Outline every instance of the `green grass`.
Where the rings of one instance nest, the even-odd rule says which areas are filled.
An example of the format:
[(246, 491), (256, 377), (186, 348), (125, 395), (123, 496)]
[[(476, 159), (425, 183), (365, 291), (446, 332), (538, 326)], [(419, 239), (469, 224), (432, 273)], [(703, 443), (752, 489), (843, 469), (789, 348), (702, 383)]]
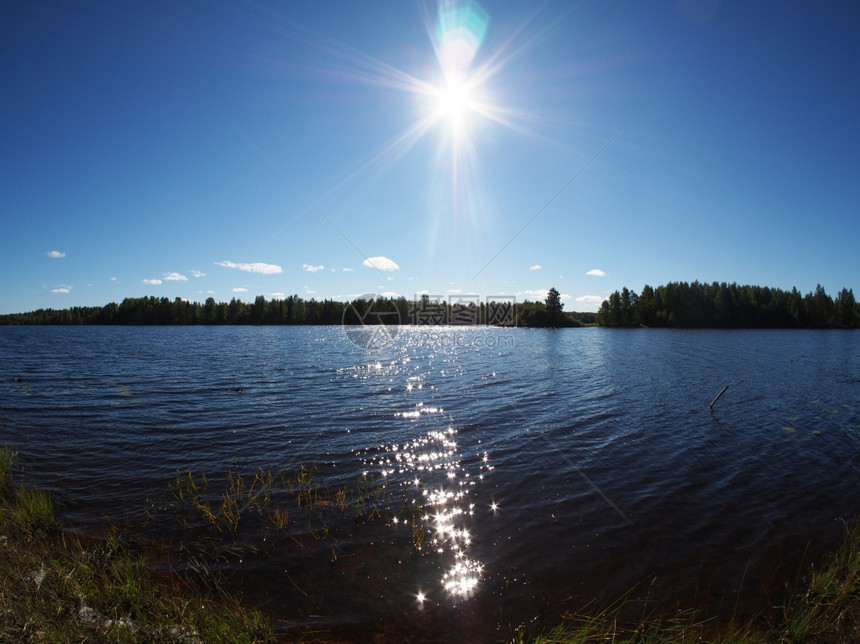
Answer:
[(0, 494), (9, 485), (11, 484), (14, 465), (17, 459), (17, 452), (11, 448), (5, 447), (0, 447)]
[(517, 642), (539, 644), (590, 644), (600, 642), (611, 642), (615, 644), (685, 644), (694, 642), (716, 644), (806, 644), (846, 644), (860, 641), (860, 524), (847, 529), (841, 546), (818, 570), (813, 566), (790, 595), (785, 605), (775, 607), (770, 615), (758, 615), (746, 622), (733, 621), (723, 625), (702, 618), (694, 607), (669, 614), (654, 613), (631, 623), (629, 616), (630, 600), (624, 599), (604, 610), (590, 613), (566, 615), (560, 625), (534, 638), (518, 633)]
[(220, 590), (217, 578), (210, 576), (208, 589), (201, 594), (189, 579), (174, 573), (155, 574), (128, 541), (115, 531), (102, 541), (88, 541), (62, 530), (55, 520), (50, 496), (41, 491), (11, 484), (16, 455), (9, 450), (0, 447), (0, 577), (0, 642), (266, 642), (275, 640), (269, 624), (258, 611), (250, 610)]
[[(17, 453), (0, 446), (0, 642), (171, 642), (267, 642), (275, 639), (268, 620), (223, 591), (221, 578), (209, 568), (209, 550), (188, 550), (185, 574), (151, 569), (130, 540), (115, 530), (102, 540), (89, 541), (61, 529), (48, 493), (14, 484)], [(783, 605), (744, 621), (721, 623), (703, 617), (696, 607), (639, 609), (632, 591), (607, 608), (566, 615), (558, 626), (535, 637), (518, 632), (516, 642), (542, 644), (587, 644), (606, 642), (621, 644), (743, 644), (860, 643), (860, 524), (847, 528), (842, 545), (822, 565), (805, 569)], [(223, 551), (249, 546), (231, 540), (240, 521), (255, 527), (276, 526), (285, 533), (299, 516), (313, 539), (325, 539), (329, 528), (326, 515), (355, 514), (354, 521), (371, 521), (394, 509), (392, 492), (369, 477), (360, 477), (355, 489), (341, 487), (331, 491), (321, 485), (315, 467), (277, 476), (262, 470), (251, 476), (228, 473), (216, 487), (203, 476), (177, 473), (158, 512), (161, 520), (200, 520), (225, 541)], [(420, 507), (408, 504), (401, 512), (405, 536), (420, 550), (425, 528), (418, 519)]]

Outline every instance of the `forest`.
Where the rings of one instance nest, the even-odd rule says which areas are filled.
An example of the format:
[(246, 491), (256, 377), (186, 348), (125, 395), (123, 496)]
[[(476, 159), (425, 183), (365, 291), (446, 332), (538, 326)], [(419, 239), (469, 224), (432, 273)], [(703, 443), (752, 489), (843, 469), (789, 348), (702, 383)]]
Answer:
[(795, 287), (790, 291), (766, 287), (720, 283), (670, 282), (655, 288), (646, 284), (639, 294), (625, 287), (605, 299), (597, 313), (564, 311), (559, 292), (551, 287), (544, 302), (516, 302), (514, 298), (480, 301), (476, 298), (448, 299), (423, 295), (419, 298), (361, 298), (350, 301), (304, 299), (297, 295), (270, 300), (258, 295), (251, 304), (234, 298), (227, 302), (217, 302), (211, 296), (204, 303), (153, 296), (125, 299), (119, 304), (113, 302), (101, 307), (73, 307), (65, 309), (42, 309), (25, 313), (0, 315), (0, 325), (291, 325), (376, 324), (513, 326), (532, 327), (571, 327), (596, 324), (607, 327), (738, 328), (860, 328), (860, 307), (851, 289), (843, 289), (833, 298), (819, 284), (813, 293), (801, 295)]
[(234, 298), (227, 302), (217, 302), (211, 297), (202, 303), (185, 300), (153, 297), (127, 298), (118, 304), (113, 302), (101, 307), (73, 307), (65, 309), (42, 309), (25, 313), (0, 315), (0, 325), (296, 325), (371, 324), (521, 326), (576, 326), (596, 323), (596, 313), (563, 313), (555, 290), (556, 298), (549, 309), (544, 302), (516, 302), (513, 298), (503, 301), (462, 301), (424, 296), (418, 299), (393, 298), (356, 299), (349, 302), (330, 300), (304, 299), (297, 295), (270, 300), (258, 295), (251, 304)]
[(654, 288), (646, 284), (639, 294), (625, 288), (614, 292), (602, 304), (598, 312), (598, 325), (610, 327), (733, 328), (858, 328), (860, 324), (860, 306), (856, 301), (852, 290), (844, 288), (832, 299), (819, 283), (814, 292), (803, 295), (795, 288), (790, 291), (758, 286), (718, 283), (705, 284), (695, 281), (691, 283), (675, 282)]

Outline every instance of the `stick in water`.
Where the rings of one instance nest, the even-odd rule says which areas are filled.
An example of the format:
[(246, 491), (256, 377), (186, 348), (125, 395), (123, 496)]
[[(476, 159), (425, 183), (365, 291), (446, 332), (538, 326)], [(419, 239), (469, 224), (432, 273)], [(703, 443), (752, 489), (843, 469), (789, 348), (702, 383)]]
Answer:
[(712, 409), (714, 405), (717, 401), (729, 387), (729, 385), (726, 385), (709, 405), (709, 409)]

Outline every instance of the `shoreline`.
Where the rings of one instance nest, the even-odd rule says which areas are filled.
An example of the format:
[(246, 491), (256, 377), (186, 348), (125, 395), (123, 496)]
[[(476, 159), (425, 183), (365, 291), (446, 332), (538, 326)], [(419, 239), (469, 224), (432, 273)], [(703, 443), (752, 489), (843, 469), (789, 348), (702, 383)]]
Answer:
[[(243, 606), (218, 578), (198, 579), (189, 571), (182, 573), (154, 562), (154, 544), (139, 544), (133, 537), (106, 525), (104, 539), (84, 538), (57, 521), (49, 494), (13, 483), (16, 455), (10, 448), (0, 448), (0, 540), (4, 555), (0, 611), (15, 618), (5, 618), (0, 636), (21, 639), (30, 631), (61, 638), (99, 637), (122, 641), (209, 641), (228, 632), (235, 642), (285, 641), (297, 634), (272, 631), (275, 616), (266, 617), (252, 606)], [(749, 612), (737, 597), (728, 623), (703, 615), (702, 605), (676, 606), (640, 599), (641, 589), (632, 588), (615, 601), (583, 614), (564, 614), (556, 627), (534, 636), (519, 628), (513, 641), (541, 644), (606, 640), (620, 642), (743, 642), (860, 641), (860, 527), (846, 523), (841, 545), (821, 561), (803, 564), (793, 588), (787, 588), (785, 603), (766, 612)], [(184, 612), (176, 607), (194, 605), (201, 610)]]

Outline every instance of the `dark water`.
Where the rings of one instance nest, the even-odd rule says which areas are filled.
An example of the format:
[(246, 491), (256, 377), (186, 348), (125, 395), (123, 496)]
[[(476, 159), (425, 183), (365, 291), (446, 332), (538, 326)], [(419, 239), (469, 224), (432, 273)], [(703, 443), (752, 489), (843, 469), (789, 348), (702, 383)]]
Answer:
[[(518, 626), (540, 629), (593, 600), (610, 601), (629, 589), (656, 605), (697, 604), (720, 616), (767, 608), (804, 565), (840, 540), (842, 523), (860, 511), (860, 334), (836, 331), (503, 330), (458, 328), (403, 329), (392, 343), (372, 351), (354, 346), (340, 328), (49, 328), (0, 328), (0, 443), (16, 446), (24, 455), (25, 478), (60, 495), (66, 523), (96, 534), (106, 519), (172, 551), (170, 565), (183, 566), (181, 546), (198, 538), (205, 525), (152, 516), (153, 497), (166, 491), (177, 470), (206, 473), (214, 484), (229, 471), (251, 477), (260, 467), (286, 473), (315, 463), (315, 481), (329, 491), (363, 484), (388, 486), (376, 514), (324, 507), (325, 516), (307, 517), (296, 508), (295, 490), (275, 499), (297, 517), (284, 531), (262, 520), (245, 522), (229, 540), (247, 547), (209, 551), (211, 563), (291, 637), (309, 630), (325, 640), (490, 641), (507, 639)], [(725, 384), (731, 385), (711, 412), (707, 406)]]

